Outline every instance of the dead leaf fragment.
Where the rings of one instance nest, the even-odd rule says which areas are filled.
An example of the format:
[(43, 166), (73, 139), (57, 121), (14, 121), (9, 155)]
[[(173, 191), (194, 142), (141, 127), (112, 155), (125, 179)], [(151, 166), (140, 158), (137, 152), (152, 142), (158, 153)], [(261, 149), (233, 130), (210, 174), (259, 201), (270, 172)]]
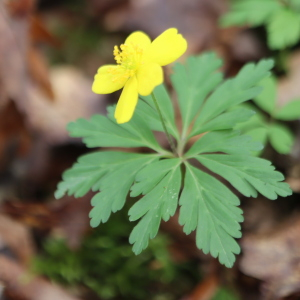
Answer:
[(29, 26), (28, 17), (18, 18), (12, 18), (3, 1), (1, 1), (0, 4), (0, 57), (2, 58), (0, 61), (0, 77), (1, 87), (5, 89), (6, 96), (17, 101), (25, 101), (27, 94), (27, 87), (28, 81), (26, 56), (28, 37), (28, 28)]
[[(89, 193), (85, 196), (80, 198), (69, 197), (67, 196), (57, 201), (53, 202), (49, 204), (35, 203), (9, 202), (4, 203), (1, 207), (1, 210), (11, 217), (27, 226), (40, 231), (50, 232), (50, 234), (64, 238), (71, 249), (75, 249), (79, 247), (84, 234), (90, 229), (89, 220), (89, 212), (91, 209), (90, 199), (92, 198), (93, 193)], [(0, 225), (0, 237), (1, 235), (1, 223)]]
[(242, 239), (241, 245), (243, 254), (240, 265), (241, 270), (247, 275), (257, 278), (265, 282), (264, 299), (269, 300), (274, 300), (289, 296), (300, 291), (300, 234), (300, 226), (299, 215), (296, 215), (278, 228), (274, 228), (272, 232), (267, 234), (247, 235)]
[(58, 286), (51, 283), (45, 280), (40, 277), (32, 277), (32, 274), (29, 274), (23, 267), (2, 255), (0, 255), (0, 281), (4, 286), (5, 290), (5, 294), (9, 295), (13, 295), (13, 299), (20, 300), (55, 300), (53, 299), (62, 300), (79, 300), (79, 298), (71, 295)]
[(106, 104), (107, 104), (105, 95), (97, 95), (92, 92), (91, 88), (92, 84), (92, 80), (88, 78), (80, 71), (74, 67), (70, 66), (59, 66), (51, 69), (49, 74), (50, 78), (50, 82), (55, 96), (55, 101), (49, 101), (45, 95), (38, 86), (32, 85), (29, 94), (30, 96), (26, 107), (24, 107), (30, 126), (41, 134), (44, 140), (50, 143), (61, 143), (70, 140), (66, 127), (69, 122), (74, 121), (79, 118), (88, 118), (92, 115), (98, 112), (106, 113)]
[(0, 215), (0, 238), (10, 249), (18, 258), (22, 264), (27, 264), (32, 257), (34, 253), (34, 243), (32, 237), (28, 228), (24, 225), (4, 215)]
[(131, 31), (139, 29), (147, 32), (150, 36), (155, 37), (162, 33), (165, 30), (172, 27), (176, 27), (185, 37), (189, 43), (189, 52), (195, 52), (196, 49), (203, 49), (213, 44), (217, 33), (217, 22), (218, 16), (227, 9), (224, 1), (218, 0), (207, 1), (203, 0), (176, 1), (168, 0), (163, 1), (157, 0), (130, 0), (128, 3), (117, 7), (106, 14), (104, 18), (104, 25), (109, 31), (126, 30)]

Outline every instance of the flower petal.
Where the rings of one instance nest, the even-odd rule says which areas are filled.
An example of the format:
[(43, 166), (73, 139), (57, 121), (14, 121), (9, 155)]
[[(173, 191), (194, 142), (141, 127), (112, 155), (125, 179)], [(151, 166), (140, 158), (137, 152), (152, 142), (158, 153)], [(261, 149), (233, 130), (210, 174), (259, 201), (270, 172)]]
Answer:
[(138, 89), (138, 93), (143, 96), (146, 96), (150, 94), (156, 86), (161, 84), (163, 81), (163, 71), (161, 66), (160, 66), (156, 63), (146, 63), (139, 68), (137, 73)]
[(132, 118), (138, 99), (138, 94), (137, 81), (136, 76), (134, 76), (127, 81), (119, 99), (114, 115), (118, 124), (126, 123), (127, 122)]
[(152, 43), (148, 49), (147, 53), (145, 55), (147, 60), (153, 62), (158, 63), (161, 67), (171, 63), (177, 59), (186, 51), (187, 47), (187, 42), (182, 35), (177, 33), (179, 31), (175, 28), (170, 28), (157, 37)]
[(125, 84), (128, 79), (128, 77), (124, 76), (124, 69), (120, 68), (119, 66), (113, 65), (106, 65), (99, 68), (98, 72), (95, 76), (94, 81), (92, 86), (92, 90), (94, 93), (101, 94), (108, 94), (116, 91), (122, 88)]
[(135, 31), (137, 32), (134, 32), (128, 36), (125, 42), (125, 44), (129, 44), (136, 45), (140, 47), (144, 50), (148, 48), (150, 46), (151, 42), (150, 38), (144, 33), (140, 31)]

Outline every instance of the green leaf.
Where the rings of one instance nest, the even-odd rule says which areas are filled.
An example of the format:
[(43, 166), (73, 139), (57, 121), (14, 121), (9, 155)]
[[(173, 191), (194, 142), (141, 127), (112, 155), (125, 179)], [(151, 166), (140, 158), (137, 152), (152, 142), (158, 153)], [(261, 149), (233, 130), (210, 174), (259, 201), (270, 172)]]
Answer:
[(282, 154), (289, 154), (294, 143), (295, 138), (290, 130), (285, 126), (275, 123), (277, 124), (273, 124), (270, 128), (270, 135), (269, 133), (270, 138), (270, 142), (274, 149), (278, 152)]
[(243, 108), (237, 108), (232, 110), (231, 110), (221, 114), (220, 115), (204, 124), (198, 132), (198, 134), (203, 133), (209, 131), (221, 130), (234, 128), (238, 123), (242, 123), (250, 119), (255, 113), (255, 111)]
[(151, 105), (147, 98), (147, 101), (142, 98), (143, 100), (138, 101), (138, 104), (137, 104), (135, 113), (139, 114), (144, 120), (148, 125), (151, 130), (158, 131), (162, 131), (163, 133), (163, 127), (158, 115), (157, 111)]
[[(268, 139), (269, 129), (265, 127), (257, 127), (245, 132), (244, 134), (249, 136), (252, 137), (253, 141), (260, 142), (264, 147), (266, 144)], [(252, 155), (259, 156), (261, 153), (263, 149), (260, 150), (252, 152)]]
[(238, 0), (233, 3), (231, 7), (229, 12), (222, 17), (221, 21), (221, 25), (225, 27), (235, 25), (245, 25), (249, 24), (255, 26), (264, 24), (272, 15), (281, 8), (281, 4), (277, 1), (271, 0)]
[(268, 43), (271, 49), (277, 50), (278, 49), (282, 49), (295, 44), (299, 41), (300, 35), (300, 14), (291, 10), (287, 9), (281, 9), (276, 12), (269, 21), (267, 25), (268, 39)]
[(268, 136), (268, 132), (269, 132), (268, 128), (264, 127), (258, 127), (256, 128), (255, 128), (246, 132), (245, 131), (245, 135), (250, 135), (248, 136), (252, 137), (253, 141), (257, 141), (261, 143), (263, 145), (265, 145), (267, 141)]
[(133, 247), (134, 253), (138, 254), (147, 247), (148, 241), (156, 236), (161, 220), (167, 221), (175, 212), (177, 207), (178, 197), (181, 185), (181, 173), (180, 169), (181, 159), (168, 159), (166, 160), (161, 160), (146, 167), (139, 172), (136, 178), (137, 182), (132, 188), (132, 197), (142, 193), (146, 195), (133, 205), (133, 206), (129, 211), (130, 221), (134, 221), (142, 217), (138, 224), (134, 227), (129, 240)]
[(69, 169), (63, 173), (63, 181), (58, 184), (58, 187), (55, 193), (55, 197), (58, 199), (62, 197), (66, 194), (70, 195), (74, 195), (76, 197), (82, 197), (91, 189), (95, 191), (99, 190), (98, 182), (103, 176), (107, 172), (118, 168), (118, 166), (130, 161), (138, 158), (137, 154), (113, 151), (102, 151), (100, 152), (90, 153), (79, 157), (78, 162), (76, 163)]
[(143, 120), (141, 117), (136, 114), (133, 117), (130, 122), (123, 124), (116, 124), (113, 115), (115, 107), (108, 107), (109, 117), (107, 117), (100, 115), (94, 115), (90, 120), (80, 119), (74, 122), (69, 123), (67, 128), (72, 137), (79, 137), (83, 138), (83, 142), (89, 147), (149, 147), (159, 152), (162, 150), (153, 135), (151, 130)]
[(258, 84), (263, 87), (263, 88), (262, 92), (253, 99), (256, 104), (263, 110), (267, 112), (272, 115), (273, 112), (275, 108), (275, 104), (277, 99), (277, 84), (276, 79), (272, 76), (265, 78)]
[[(156, 98), (167, 128), (170, 134), (174, 136), (178, 141), (179, 137), (179, 133), (175, 123), (175, 119), (174, 108), (170, 97), (167, 90), (163, 84), (161, 84), (155, 88), (153, 92), (155, 97)], [(156, 108), (151, 95), (147, 96), (140, 96), (146, 102), (139, 101), (137, 108), (137, 110), (142, 118), (148, 125), (151, 130), (164, 131)]]
[(296, 99), (288, 103), (284, 106), (280, 108), (275, 112), (274, 117), (275, 118), (281, 120), (289, 121), (290, 120), (295, 120), (300, 118), (300, 99)]
[(262, 88), (256, 85), (264, 78), (270, 74), (269, 70), (273, 67), (273, 60), (262, 60), (256, 64), (248, 64), (242, 68), (235, 78), (227, 80), (218, 87), (208, 98), (204, 104), (189, 136), (189, 138), (202, 132), (202, 128), (207, 122), (211, 122), (214, 118), (218, 116), (234, 106), (253, 98), (261, 92)]
[(92, 228), (98, 226), (101, 222), (105, 223), (110, 216), (111, 212), (115, 212), (119, 210), (124, 206), (127, 195), (134, 180), (136, 175), (142, 168), (158, 159), (157, 155), (151, 155), (130, 153), (129, 159), (115, 164), (114, 168), (112, 168), (94, 185), (94, 189), (102, 190), (92, 198), (91, 204), (95, 207), (90, 212), (91, 224)]
[(243, 222), (242, 210), (238, 208), (239, 200), (230, 190), (215, 178), (197, 169), (186, 163), (186, 172), (184, 180), (184, 187), (179, 201), (181, 206), (179, 219), (179, 223), (184, 226), (183, 230), (187, 234), (196, 229), (196, 239), (197, 247), (202, 250), (206, 255), (209, 251), (213, 257), (219, 257), (219, 262), (228, 267), (232, 267), (235, 260), (234, 254), (239, 254), (240, 250), (239, 246), (233, 237), (237, 238), (241, 237), (239, 222)]
[(113, 122), (119, 126), (127, 130), (133, 134), (141, 141), (143, 141), (144, 145), (155, 150), (159, 152), (161, 150), (162, 150), (159, 145), (153, 134), (152, 130), (141, 116), (137, 114), (134, 114), (132, 119), (129, 122), (122, 124), (118, 125), (115, 120), (114, 116), (115, 108), (117, 106), (112, 106), (107, 108), (108, 113), (107, 117)]
[(274, 171), (274, 166), (272, 166), (270, 161), (260, 158), (243, 155), (231, 155), (209, 154), (195, 156), (197, 160), (210, 170), (221, 176), (234, 186), (239, 191), (244, 195), (248, 197), (257, 197), (257, 191), (266, 197), (272, 200), (277, 199), (277, 195), (284, 197), (290, 195), (292, 192), (288, 184), (280, 181), (284, 180), (284, 176), (280, 172)]
[(55, 193), (55, 198), (58, 199), (62, 197), (66, 194), (70, 196), (73, 195), (76, 197), (80, 197), (84, 196), (105, 173), (111, 168), (115, 165), (117, 165), (121, 162), (126, 161), (126, 159), (130, 159), (131, 153), (116, 152), (110, 151), (105, 151), (101, 152), (90, 153), (79, 157), (78, 162), (76, 163), (69, 169), (63, 173), (63, 181), (58, 184), (57, 189)]
[(204, 100), (211, 91), (221, 82), (223, 77), (221, 73), (215, 72), (222, 66), (222, 60), (217, 57), (215, 53), (206, 53), (196, 57), (189, 57), (185, 66), (179, 63), (174, 66), (174, 73), (171, 77), (173, 86), (177, 93), (181, 113), (183, 121), (183, 132), (186, 132), (190, 124), (202, 105)]
[(250, 118), (244, 122), (242, 123), (238, 123), (234, 128), (235, 130), (239, 130), (244, 133), (255, 128), (262, 127), (266, 127), (268, 126), (268, 122), (265, 116), (261, 111), (260, 109), (253, 105), (247, 102), (237, 106), (238, 107), (240, 107), (255, 111), (257, 113)]
[(260, 143), (254, 142), (250, 136), (244, 135), (240, 135), (238, 131), (221, 131), (217, 132), (210, 132), (206, 134), (195, 142), (191, 148), (186, 152), (186, 157), (192, 157), (200, 153), (215, 152), (222, 152), (230, 154), (236, 154), (243, 153), (246, 155), (251, 155), (251, 151), (258, 151), (262, 149), (262, 145)]
[(300, 10), (300, 4), (299, 0), (289, 0), (289, 3), (292, 9), (294, 9), (294, 10), (299, 12)]

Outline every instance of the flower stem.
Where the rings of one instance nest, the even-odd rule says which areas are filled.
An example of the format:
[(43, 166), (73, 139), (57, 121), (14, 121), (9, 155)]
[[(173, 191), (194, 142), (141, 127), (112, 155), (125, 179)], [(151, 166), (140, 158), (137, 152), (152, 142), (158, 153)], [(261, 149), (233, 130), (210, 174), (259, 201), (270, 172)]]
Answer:
[(155, 93), (151, 93), (152, 98), (155, 105), (156, 109), (158, 113), (164, 130), (173, 153), (178, 156), (176, 148), (173, 140), (167, 129), (166, 125), (164, 120), (160, 109), (156, 98), (154, 94)]

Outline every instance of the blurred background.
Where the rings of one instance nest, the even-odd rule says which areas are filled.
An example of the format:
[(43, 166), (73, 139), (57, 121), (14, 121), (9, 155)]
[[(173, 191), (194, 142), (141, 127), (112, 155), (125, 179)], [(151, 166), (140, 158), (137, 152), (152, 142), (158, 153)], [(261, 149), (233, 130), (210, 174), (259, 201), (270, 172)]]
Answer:
[[(109, 222), (96, 229), (90, 229), (88, 216), (92, 193), (82, 198), (65, 197), (56, 201), (53, 195), (62, 173), (75, 162), (78, 156), (88, 151), (78, 139), (71, 139), (65, 128), (67, 123), (81, 117), (87, 118), (96, 113), (106, 113), (106, 106), (118, 100), (118, 93), (107, 95), (96, 95), (91, 92), (93, 76), (101, 65), (113, 62), (113, 46), (121, 44), (132, 31), (142, 30), (154, 38), (170, 27), (177, 27), (188, 41), (188, 50), (185, 56), (213, 49), (224, 61), (225, 76), (233, 76), (246, 62), (272, 56), (280, 61), (284, 55), (267, 49), (265, 28), (259, 27), (254, 29), (237, 27), (221, 29), (217, 19), (228, 10), (228, 2), (223, 0), (0, 0), (0, 300), (80, 300), (131, 299), (176, 300), (300, 299), (300, 214), (299, 210), (300, 162), (299, 120), (287, 123), (296, 136), (296, 142), (290, 155), (280, 155), (267, 146), (264, 156), (272, 161), (279, 170), (284, 173), (294, 192), (290, 198), (270, 201), (261, 197), (254, 199), (241, 199), (245, 215), (243, 238), (239, 241), (243, 251), (232, 269), (226, 269), (214, 259), (196, 248), (194, 235), (186, 236), (178, 224), (176, 216), (162, 226), (159, 234), (142, 254), (134, 256), (127, 238), (133, 226), (127, 219), (128, 207), (112, 216)], [(284, 61), (288, 68), (279, 68), (278, 103), (285, 103), (292, 97), (300, 97), (300, 45), (296, 45)], [(166, 85), (170, 84), (166, 75)], [(167, 75), (172, 69), (166, 69)]]

